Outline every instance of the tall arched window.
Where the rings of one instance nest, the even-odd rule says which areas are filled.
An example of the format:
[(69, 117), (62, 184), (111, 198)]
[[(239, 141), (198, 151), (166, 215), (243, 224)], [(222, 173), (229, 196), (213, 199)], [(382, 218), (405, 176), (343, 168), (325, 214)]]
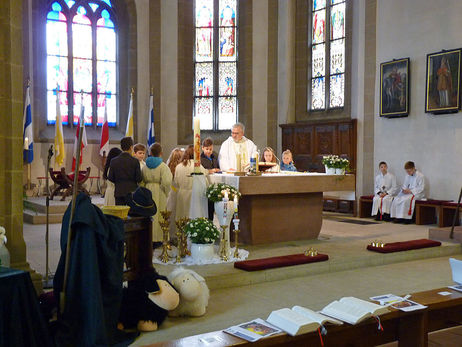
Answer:
[(346, 0), (312, 0), (311, 23), (311, 77), (309, 87), (309, 110), (315, 111), (339, 108), (343, 108), (345, 103), (345, 22)]
[(56, 86), (60, 91), (60, 109), (64, 125), (68, 124), (71, 119), (77, 124), (81, 106), (81, 92), (83, 92), (84, 116), (86, 125), (101, 125), (104, 120), (105, 107), (107, 106), (108, 121), (110, 126), (115, 126), (117, 118), (117, 24), (114, 12), (110, 0), (55, 0), (50, 3), (47, 11), (46, 30), (46, 38), (47, 72), (46, 76), (47, 92), (47, 124), (54, 124), (56, 119)]
[(238, 21), (237, 0), (195, 0), (195, 46), (194, 63), (195, 67), (194, 114), (201, 119), (201, 128), (205, 130), (228, 130), (237, 121), (238, 109), (237, 86), (237, 62), (238, 56), (237, 45)]

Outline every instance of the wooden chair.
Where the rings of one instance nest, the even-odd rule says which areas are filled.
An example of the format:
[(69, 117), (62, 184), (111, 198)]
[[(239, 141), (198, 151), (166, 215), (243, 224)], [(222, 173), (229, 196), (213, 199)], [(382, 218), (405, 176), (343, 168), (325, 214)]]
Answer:
[[(53, 189), (53, 190), (50, 196), (51, 201), (55, 195), (61, 194), (62, 196), (61, 201), (64, 201), (66, 197), (72, 194), (74, 182), (74, 173), (67, 174), (65, 168), (63, 168), (59, 171), (54, 171), (51, 167), (49, 170), (50, 176), (57, 187)], [(89, 195), (89, 193), (83, 185), (89, 177), (90, 173), (90, 166), (84, 171), (79, 171), (78, 184), (78, 191), (82, 191)]]

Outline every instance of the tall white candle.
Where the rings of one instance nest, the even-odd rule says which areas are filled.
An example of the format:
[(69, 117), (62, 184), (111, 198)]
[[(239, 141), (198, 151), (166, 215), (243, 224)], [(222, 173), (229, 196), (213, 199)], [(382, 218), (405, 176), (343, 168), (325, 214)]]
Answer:
[(200, 149), (201, 145), (200, 130), (200, 121), (199, 117), (194, 117), (193, 122), (193, 126), (194, 134), (193, 132), (194, 138), (193, 137), (194, 153), (194, 172), (199, 174), (200, 170)]
[(24, 149), (27, 150), (29, 149), (29, 142), (28, 137), (25, 137), (24, 142)]
[(238, 194), (234, 195), (234, 212), (237, 213), (238, 211), (238, 199), (237, 195)]

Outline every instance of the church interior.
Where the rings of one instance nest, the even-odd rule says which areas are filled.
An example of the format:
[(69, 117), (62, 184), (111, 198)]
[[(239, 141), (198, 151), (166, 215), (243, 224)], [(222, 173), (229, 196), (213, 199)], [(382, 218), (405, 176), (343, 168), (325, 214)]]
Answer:
[[(63, 215), (72, 200), (72, 185), (68, 197), (55, 196), (45, 213), (46, 196), (56, 181), (47, 176), (62, 169), (72, 173), (80, 120), (84, 120), (86, 136), (79, 170), (89, 170), (85, 186), (93, 204), (103, 206), (107, 181), (102, 177), (108, 152), (101, 153), (103, 126), (108, 125), (106, 149), (120, 147), (121, 139), (129, 135), (137, 143), (148, 144), (150, 135), (162, 145), (163, 163), (174, 148), (186, 148), (197, 141), (193, 121), (200, 117), (200, 139), (213, 138), (214, 152), (221, 153), (237, 122), (262, 155), (266, 147), (272, 148), (280, 166), (286, 149), (291, 151), (298, 173), (287, 176), (288, 185), (277, 185), (279, 172), (269, 178), (216, 175), (218, 182), (237, 182), (242, 194), (239, 208), (243, 228), (252, 226), (249, 234), (242, 232), (239, 247), (247, 251), (249, 261), (315, 252), (328, 255), (329, 260), (254, 271), (239, 270), (232, 261), (186, 266), (204, 278), (211, 295), (204, 316), (167, 317), (155, 332), (143, 332), (130, 343), (134, 346), (238, 345), (246, 341), (221, 332), (225, 329), (257, 318), (266, 319), (272, 311), (297, 305), (319, 310), (335, 300), (351, 296), (364, 299), (388, 293), (405, 296), (437, 289), (442, 292), (455, 281), (448, 259), (461, 259), (462, 119), (460, 115), (462, 2), (421, 0), (6, 0), (0, 2), (0, 87), (0, 101), (5, 125), (0, 130), (0, 201), (0, 226), (4, 227), (11, 268), (26, 271), (38, 296), (51, 290), (44, 277), (53, 276), (62, 255)], [(421, 300), (430, 308), (412, 316), (423, 320), (417, 325), (426, 333), (401, 333), (407, 320), (393, 316), (383, 321), (383, 334), (334, 327), (332, 337), (317, 332), (288, 337), (277, 335), (261, 340), (269, 345), (324, 345), (403, 346), (462, 346), (462, 294), (452, 290), (439, 308), (452, 306), (452, 322), (432, 323), (432, 302)], [(376, 182), (384, 161), (398, 191), (412, 189), (407, 177), (422, 173), (422, 199), (414, 193), (403, 209), (405, 222), (397, 223), (380, 218), (382, 186)], [(442, 241), (439, 246), (384, 254), (370, 251), (365, 247), (423, 239)], [(344, 174), (329, 177), (324, 159), (328, 154), (349, 160)], [(151, 264), (157, 273), (167, 277), (179, 267), (171, 260), (167, 265), (158, 260)], [(374, 201), (379, 201), (377, 218), (370, 216)], [(60, 121), (62, 144), (56, 140)], [(376, 322), (356, 326), (378, 328)], [(408, 173), (408, 162), (413, 162), (414, 173)], [(287, 195), (286, 200), (275, 200), (281, 192)], [(64, 154), (62, 163), (56, 157), (60, 149)], [(448, 237), (452, 225), (456, 238)], [(156, 258), (163, 246), (153, 250)]]

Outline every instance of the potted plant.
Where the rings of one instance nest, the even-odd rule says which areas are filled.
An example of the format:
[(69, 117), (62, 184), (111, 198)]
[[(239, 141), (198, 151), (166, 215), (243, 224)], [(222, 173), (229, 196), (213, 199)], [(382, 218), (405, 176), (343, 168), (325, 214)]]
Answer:
[(336, 170), (336, 174), (341, 174), (341, 175), (345, 174), (345, 172), (349, 167), (349, 160), (345, 158), (339, 158), (337, 164)]
[(338, 164), (338, 159), (340, 158), (336, 155), (326, 155), (328, 156), (323, 156), (322, 163), (323, 164), (325, 165), (325, 173), (331, 175), (335, 174), (336, 168)]
[(234, 196), (240, 197), (241, 195), (238, 190), (234, 187), (230, 185), (223, 183), (214, 183), (210, 185), (209, 185), (206, 190), (206, 195), (209, 200), (215, 203), (216, 202), (222, 201), (225, 195), (225, 191), (228, 195), (228, 198), (230, 201), (234, 199)]
[(184, 229), (185, 234), (189, 237), (192, 243), (191, 246), (191, 254), (192, 258), (198, 261), (202, 261), (211, 259), (214, 254), (214, 241), (220, 237), (220, 232), (217, 228), (213, 223), (213, 222), (205, 218), (201, 217), (190, 220), (186, 225)]

